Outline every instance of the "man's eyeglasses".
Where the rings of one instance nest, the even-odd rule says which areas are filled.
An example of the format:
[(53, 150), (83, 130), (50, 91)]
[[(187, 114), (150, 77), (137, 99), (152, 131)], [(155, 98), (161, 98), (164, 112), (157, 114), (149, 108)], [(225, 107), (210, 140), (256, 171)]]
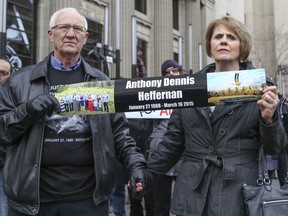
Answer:
[(8, 71), (4, 70), (0, 70), (0, 75), (1, 77), (8, 76), (10, 73)]
[(85, 27), (76, 25), (64, 24), (58, 24), (60, 25), (56, 25), (51, 28), (52, 29), (57, 29), (64, 33), (68, 32), (72, 27), (74, 29), (72, 30), (76, 33), (80, 33), (85, 32), (88, 30)]

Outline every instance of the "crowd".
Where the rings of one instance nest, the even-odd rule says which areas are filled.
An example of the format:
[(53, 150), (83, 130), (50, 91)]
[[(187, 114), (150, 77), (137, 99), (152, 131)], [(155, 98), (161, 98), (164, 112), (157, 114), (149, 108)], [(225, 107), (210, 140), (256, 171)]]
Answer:
[[(127, 119), (124, 113), (116, 113), (104, 115), (59, 115), (61, 111), (80, 110), (82, 105), (87, 110), (97, 109), (92, 102), (86, 105), (84, 95), (69, 95), (76, 100), (69, 101), (66, 97), (61, 103), (53, 96), (58, 88), (62, 85), (110, 79), (99, 70), (90, 66), (80, 55), (83, 46), (88, 39), (87, 20), (75, 8), (65, 8), (55, 12), (50, 18), (48, 36), (53, 46), (53, 51), (37, 64), (23, 68), (10, 76), (12, 66), (4, 60), (0, 59), (0, 155), (1, 159), (0, 178), (0, 216), (23, 216), (27, 215), (48, 216), (90, 216), (94, 215), (109, 216), (109, 208), (118, 216), (125, 216), (125, 187), (128, 186), (130, 207), (130, 216), (139, 216), (144, 215), (142, 203), (144, 198), (146, 216), (167, 216), (171, 213), (178, 216), (231, 216), (243, 216), (247, 215), (242, 204), (241, 186), (245, 183), (256, 186), (259, 149), (263, 148), (266, 155), (286, 157), (287, 134), (287, 106), (283, 97), (278, 95), (277, 86), (269, 78), (261, 98), (256, 102), (219, 106), (186, 108), (173, 110), (169, 119), (161, 120), (141, 119)], [(206, 66), (196, 74), (215, 73), (254, 69), (248, 60), (252, 44), (252, 39), (244, 24), (229, 15), (211, 22), (207, 29), (205, 38), (207, 55), (215, 62)], [(176, 61), (168, 59), (162, 63), (161, 76), (181, 76), (182, 68)], [(105, 94), (102, 99), (104, 112), (109, 112), (109, 95)], [(173, 181), (175, 185), (172, 192)]]

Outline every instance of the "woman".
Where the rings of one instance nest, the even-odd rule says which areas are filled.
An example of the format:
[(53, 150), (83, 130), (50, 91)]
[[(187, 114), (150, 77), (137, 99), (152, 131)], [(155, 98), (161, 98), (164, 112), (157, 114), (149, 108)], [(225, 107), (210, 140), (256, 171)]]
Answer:
[[(262, 142), (266, 153), (277, 154), (285, 145), (286, 135), (280, 120), (280, 116), (276, 108), (279, 101), (276, 86), (269, 86), (265, 90), (261, 99), (256, 102), (252, 102), (240, 105), (219, 106), (214, 109), (204, 107), (173, 110), (164, 139), (158, 146), (157, 151), (152, 154), (148, 161), (148, 171), (155, 176), (166, 172), (183, 156), (183, 161), (175, 184), (171, 207), (171, 213), (181, 216), (197, 216), (201, 215), (208, 216), (245, 216), (241, 195), (241, 188), (244, 183), (256, 185), (257, 173), (257, 155)], [(253, 68), (246, 62), (251, 48), (251, 37), (243, 23), (229, 16), (211, 22), (207, 30), (206, 39), (207, 54), (215, 59), (215, 63), (207, 66), (198, 73), (246, 70)]]

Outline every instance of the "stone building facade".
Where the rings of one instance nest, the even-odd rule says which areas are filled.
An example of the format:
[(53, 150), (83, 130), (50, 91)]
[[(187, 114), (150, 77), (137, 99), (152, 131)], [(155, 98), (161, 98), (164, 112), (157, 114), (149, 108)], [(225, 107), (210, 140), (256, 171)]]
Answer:
[[(94, 66), (103, 70), (112, 78), (148, 77), (159, 76), (162, 62), (167, 59), (176, 59), (187, 73), (194, 73), (213, 60), (208, 58), (205, 52), (205, 43), (204, 39), (206, 28), (211, 20), (227, 15), (235, 16), (246, 24), (253, 37), (253, 47), (250, 58), (255, 68), (264, 67), (267, 71), (267, 75), (278, 83), (282, 93), (287, 90), (287, 82), (288, 26), (285, 22), (288, 15), (288, 2), (284, 0), (233, 0), (229, 1), (223, 0), (49, 0), (7, 0), (8, 4), (15, 4), (17, 9), (26, 1), (33, 5), (33, 22), (34, 30), (33, 36), (28, 36), (31, 52), (31, 63), (37, 63), (53, 49), (47, 35), (47, 30), (49, 26), (49, 19), (54, 11), (64, 7), (75, 7), (87, 18), (89, 27), (89, 40), (82, 53), (85, 58)], [(98, 54), (92, 58), (87, 54), (93, 49)], [(28, 64), (29, 60), (25, 60), (23, 65)], [(24, 20), (30, 14), (24, 14)]]

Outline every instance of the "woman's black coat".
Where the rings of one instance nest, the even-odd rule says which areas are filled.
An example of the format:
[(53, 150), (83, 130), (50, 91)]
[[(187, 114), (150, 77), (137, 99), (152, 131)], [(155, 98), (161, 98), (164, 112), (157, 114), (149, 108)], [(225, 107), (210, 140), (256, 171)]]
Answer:
[[(158, 150), (152, 154), (148, 161), (148, 170), (155, 175), (167, 172), (178, 160), (183, 155), (183, 161), (175, 184), (172, 201), (171, 212), (176, 215), (187, 216), (211, 215), (216, 216), (243, 216), (245, 214), (241, 197), (241, 188), (244, 183), (256, 185), (258, 163), (257, 159), (259, 148), (263, 142), (265, 152), (271, 154), (277, 154), (286, 143), (286, 135), (278, 112), (275, 113), (273, 123), (269, 125), (264, 124), (260, 119), (258, 106), (255, 101), (241, 105), (229, 105), (216, 107), (211, 116), (209, 116), (209, 108), (204, 107), (174, 110), (169, 121), (168, 130), (164, 136), (163, 142), (159, 144)], [(206, 73), (215, 70), (215, 65), (209, 65), (199, 73)], [(240, 69), (251, 69), (246, 64)]]

